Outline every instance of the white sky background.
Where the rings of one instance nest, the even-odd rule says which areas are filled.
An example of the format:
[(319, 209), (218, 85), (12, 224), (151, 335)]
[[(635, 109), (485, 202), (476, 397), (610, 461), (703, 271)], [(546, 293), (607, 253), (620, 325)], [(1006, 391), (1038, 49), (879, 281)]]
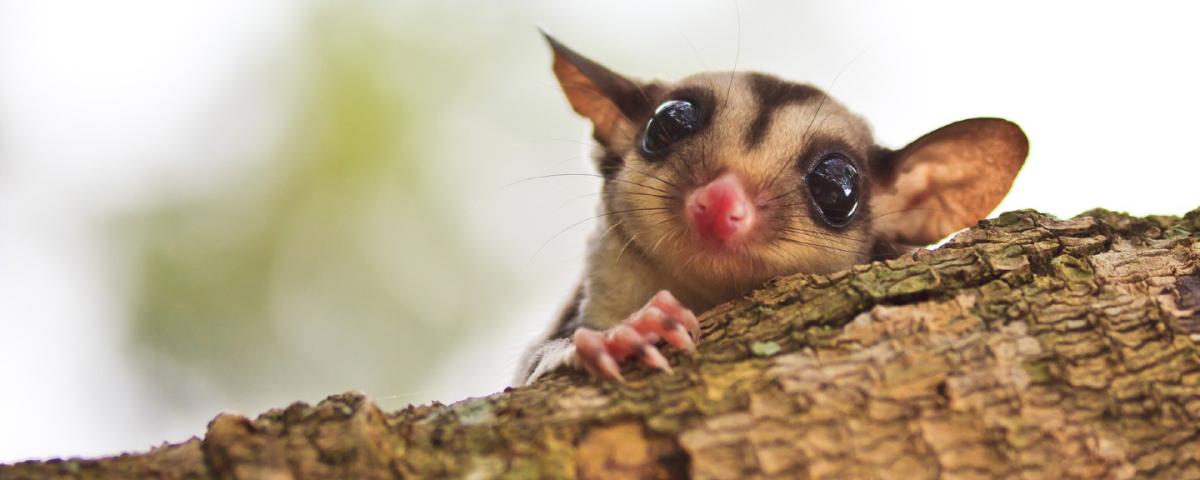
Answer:
[[(0, 0), (0, 462), (60, 455), (94, 455), (144, 449), (163, 440), (178, 441), (198, 433), (219, 410), (256, 408), (230, 404), (202, 384), (195, 387), (202, 408), (183, 416), (162, 406), (128, 363), (120, 259), (111, 256), (99, 231), (112, 214), (152, 198), (164, 177), (216, 183), (245, 167), (227, 159), (249, 157), (270, 143), (285, 110), (267, 88), (249, 100), (231, 93), (258, 73), (263, 58), (282, 56), (303, 18), (305, 3), (221, 0), (205, 2)], [(624, 73), (645, 77), (673, 78), (702, 69), (754, 68), (828, 88), (850, 108), (868, 118), (883, 144), (897, 147), (945, 123), (973, 116), (1002, 116), (1021, 124), (1032, 141), (1030, 158), (1001, 210), (1031, 207), (1066, 217), (1096, 206), (1142, 214), (1181, 214), (1200, 204), (1195, 187), (1200, 157), (1195, 145), (1200, 96), (1199, 29), (1194, 27), (1200, 8), (1180, 3), (1008, 2), (992, 7), (947, 3), (845, 2), (800, 5), (726, 1), (626, 2), (517, 2), (492, 30), (524, 49), (513, 64), (461, 92), (446, 92), (449, 107), (484, 119), (503, 118), (512, 100), (498, 100), (495, 91), (511, 92), (540, 123), (512, 146), (584, 138), (585, 123), (573, 116), (553, 84), (546, 49), (532, 28), (540, 23), (573, 48)], [(510, 378), (514, 353), (547, 323), (579, 269), (584, 227), (559, 237), (529, 265), (530, 255), (551, 235), (592, 210), (585, 198), (552, 215), (533, 215), (519, 206), (563, 189), (563, 183), (523, 183), (519, 199), (489, 202), (498, 185), (533, 175), (582, 170), (578, 146), (563, 141), (548, 158), (527, 158), (483, 166), (448, 161), (439, 173), (451, 197), (481, 197), (457, 219), (473, 231), (495, 236), (495, 252), (523, 271), (523, 281), (544, 287), (540, 296), (518, 300), (519, 312), (466, 343), (423, 392), (446, 402), (496, 391)], [(521, 154), (507, 145), (477, 145), (461, 133), (448, 152)], [(492, 3), (453, 2), (445, 8), (485, 15), (496, 8)], [(463, 34), (463, 41), (480, 41), (481, 56), (489, 54), (484, 39)]]

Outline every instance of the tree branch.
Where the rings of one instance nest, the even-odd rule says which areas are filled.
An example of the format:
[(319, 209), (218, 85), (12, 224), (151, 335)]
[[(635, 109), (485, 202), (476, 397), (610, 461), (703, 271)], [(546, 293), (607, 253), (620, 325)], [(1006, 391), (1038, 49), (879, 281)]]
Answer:
[(546, 477), (737, 478), (748, 477), (917, 478), (950, 477), (1127, 478), (1131, 477), (1200, 478), (1200, 273), (1200, 209), (1185, 216), (1136, 218), (1099, 210), (1068, 220), (1058, 220), (1030, 211), (1009, 212), (962, 233), (939, 249), (828, 275), (799, 275), (778, 279), (750, 296), (705, 313), (698, 355), (673, 354), (674, 375), (631, 370), (626, 384), (602, 383), (576, 372), (558, 372), (531, 386), (445, 405), (435, 403), (386, 414), (359, 394), (334, 395), (314, 407), (300, 403), (250, 419), (224, 414), (211, 421), (205, 437), (139, 454), (95, 460), (29, 462), (0, 468), (0, 478), (269, 478)]

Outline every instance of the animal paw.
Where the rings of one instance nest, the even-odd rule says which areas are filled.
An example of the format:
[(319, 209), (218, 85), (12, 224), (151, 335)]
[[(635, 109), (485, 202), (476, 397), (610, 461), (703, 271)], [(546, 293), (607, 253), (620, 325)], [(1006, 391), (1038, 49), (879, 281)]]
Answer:
[(637, 359), (647, 366), (671, 373), (671, 366), (656, 345), (661, 341), (688, 351), (694, 351), (699, 332), (699, 324), (695, 315), (667, 291), (663, 290), (654, 295), (647, 304), (624, 320), (621, 324), (603, 331), (581, 328), (576, 331), (573, 338), (577, 363), (599, 377), (623, 381), (619, 365), (626, 360)]

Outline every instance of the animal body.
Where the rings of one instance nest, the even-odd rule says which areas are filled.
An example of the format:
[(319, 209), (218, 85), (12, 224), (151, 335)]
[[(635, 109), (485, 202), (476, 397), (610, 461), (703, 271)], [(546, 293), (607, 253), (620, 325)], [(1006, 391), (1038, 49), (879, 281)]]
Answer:
[(876, 145), (868, 123), (818, 88), (755, 72), (700, 73), (675, 81), (644, 81), (621, 75), (579, 54), (547, 35), (553, 55), (553, 71), (573, 110), (591, 122), (595, 164), (603, 178), (600, 223), (590, 241), (583, 280), (547, 338), (530, 349), (518, 375), (518, 383), (528, 383), (559, 367), (583, 368), (600, 377), (620, 380), (623, 362), (670, 371), (659, 345), (694, 350), (699, 326), (695, 314), (742, 295), (775, 277), (799, 272), (828, 273), (879, 258), (887, 258), (939, 240), (986, 217), (1006, 195), (1028, 152), (1027, 137), (1015, 123), (995, 118), (975, 118), (949, 123), (896, 150)]

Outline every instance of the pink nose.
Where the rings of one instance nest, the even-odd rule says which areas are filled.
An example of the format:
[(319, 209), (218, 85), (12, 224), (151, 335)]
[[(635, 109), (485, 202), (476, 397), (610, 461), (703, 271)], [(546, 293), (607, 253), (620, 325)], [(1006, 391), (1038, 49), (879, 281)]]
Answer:
[(726, 243), (751, 229), (754, 219), (754, 209), (739, 179), (731, 173), (726, 173), (692, 192), (687, 199), (687, 212), (701, 236), (722, 243)]

